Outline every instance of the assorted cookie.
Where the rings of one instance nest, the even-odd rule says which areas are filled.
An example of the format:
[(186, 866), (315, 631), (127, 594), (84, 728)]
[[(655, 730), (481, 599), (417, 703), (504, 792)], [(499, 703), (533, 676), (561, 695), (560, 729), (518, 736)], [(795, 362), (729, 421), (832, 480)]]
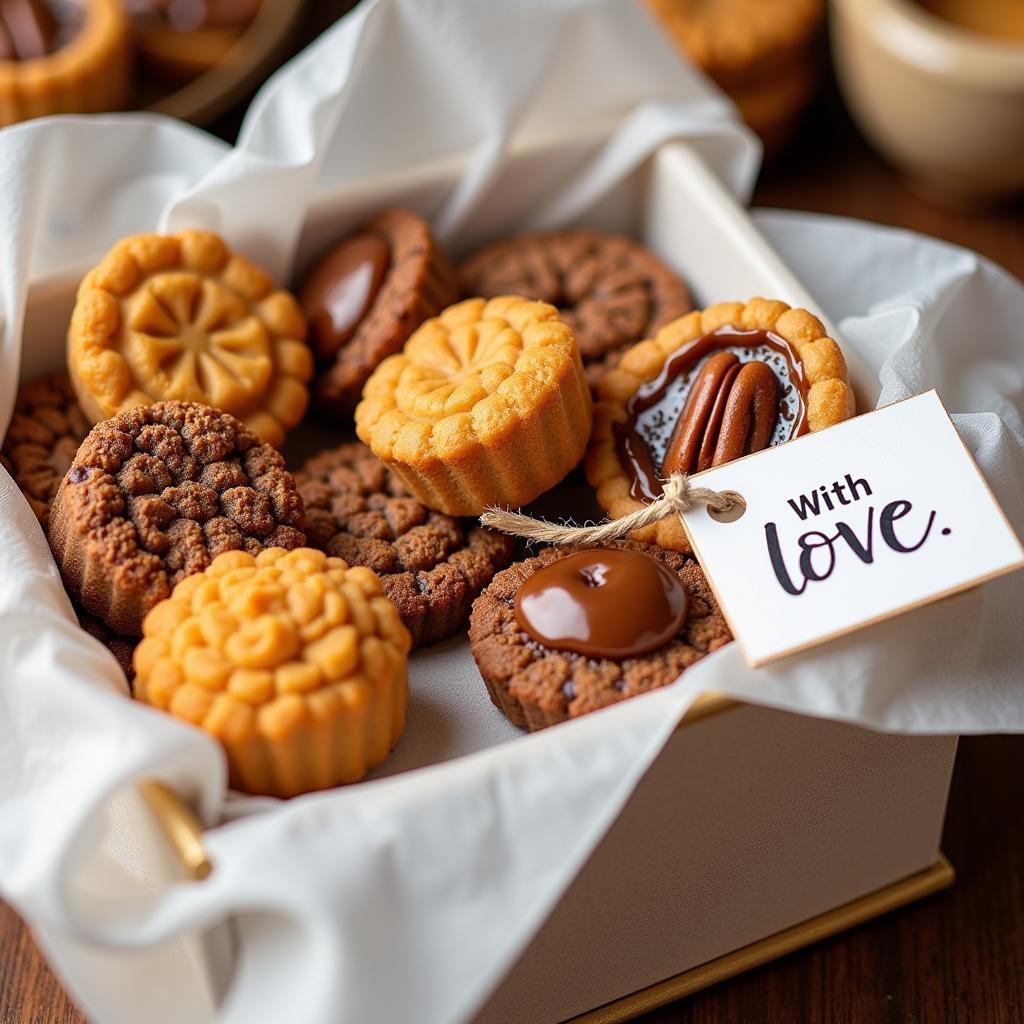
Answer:
[(0, 0), (0, 128), (28, 118), (63, 113), (84, 113), (118, 109), (126, 103), (130, 85), (132, 57), (130, 31), (121, 0)]
[(305, 530), (309, 544), (356, 566), (367, 566), (379, 576), (386, 596), (394, 602), (415, 647), (429, 645), (450, 635), (465, 625), (474, 598), (511, 559), (516, 545), (507, 535), (484, 529), (474, 520), (458, 519), (429, 509), (410, 495), (397, 476), (361, 443), (347, 443), (314, 456), (296, 472), (295, 479), (305, 506)]
[(307, 384), (312, 375), (312, 356), (306, 341), (306, 322), (293, 296), (274, 287), (271, 277), (240, 254), (233, 254), (220, 237), (210, 232), (188, 230), (172, 236), (140, 235), (123, 239), (85, 276), (79, 288), (68, 332), (68, 369), (83, 411), (95, 423), (133, 407), (167, 400), (204, 403), (235, 416), (266, 442), (280, 447), (286, 432), (300, 421), (308, 404)]
[(574, 334), (552, 305), (513, 296), (490, 299), (464, 300), (420, 326), (400, 354), (384, 359), (367, 383), (355, 415), (357, 435), (398, 475), (411, 493), (425, 505), (453, 516), (479, 515), (488, 505), (524, 505), (557, 484), (578, 464), (586, 446), (592, 419), (591, 399)]
[(555, 232), (539, 232), (495, 242), (468, 258), (458, 268), (464, 294), (487, 298), (512, 294), (542, 301), (557, 307), (560, 318), (572, 328), (591, 385), (595, 387), (602, 374), (616, 363), (623, 349), (651, 335), (663, 325), (691, 310), (687, 285), (653, 253), (629, 239), (586, 229)]
[(675, 682), (688, 667), (732, 640), (729, 629), (700, 567), (693, 558), (655, 546), (620, 541), (597, 547), (551, 547), (500, 572), (474, 605), (469, 631), (471, 649), (492, 700), (513, 724), (533, 731), (586, 714), (622, 700)]
[[(126, 237), (86, 276), (79, 288), (66, 343), (69, 372), (22, 386), (0, 457), (41, 522), (82, 627), (112, 651), (140, 699), (210, 732), (225, 749), (232, 785), (246, 792), (284, 797), (357, 781), (387, 757), (405, 729), (408, 653), (467, 629), (470, 647), (491, 700), (514, 724), (534, 731), (672, 683), (695, 662), (731, 641), (728, 627), (677, 518), (667, 518), (625, 540), (597, 546), (546, 549), (515, 563), (516, 540), (472, 519), (488, 507), (520, 507), (550, 490), (581, 464), (601, 506), (615, 519), (657, 499), (668, 474), (695, 473), (844, 420), (855, 412), (843, 354), (812, 313), (760, 298), (689, 312), (686, 286), (654, 256), (631, 241), (587, 231), (529, 235), (492, 245), (464, 262), (458, 278), (420, 217), (392, 209), (368, 221), (322, 257), (300, 287), (301, 304), (211, 232)], [(343, 421), (351, 410), (359, 439), (320, 449), (292, 475), (277, 447), (306, 412), (315, 356), (320, 369), (314, 385), (321, 407)], [(461, 288), (481, 293), (453, 302)]]
[(81, 445), (54, 498), (49, 517), (49, 542), (71, 598), (121, 635), (140, 635), (143, 617), (183, 579), (208, 567), (217, 554), (238, 549), (254, 553), (270, 547), (294, 548), (304, 545), (302, 500), (280, 454), (229, 415), (196, 403), (167, 402), (128, 410), (95, 427)]
[(323, 255), (303, 281), (299, 291), (300, 302), (309, 321), (311, 341), (321, 368), (314, 385), (318, 406), (338, 416), (350, 417), (359, 401), (366, 382), (382, 359), (399, 351), (417, 327), (459, 299), (458, 283), (450, 261), (434, 242), (428, 223), (409, 210), (393, 209), (377, 215)]
[(135, 693), (140, 699), (204, 729), (216, 737), (226, 752), (231, 785), (248, 793), (286, 797), (357, 781), (387, 756), (403, 732), (408, 699), (407, 662), (410, 640), (393, 604), (384, 597), (375, 573), (311, 549), (268, 548), (256, 555), (241, 550), (221, 554), (202, 571), (179, 582), (170, 596), (147, 613), (143, 639), (135, 653)]
[[(697, 472), (842, 421), (854, 415), (854, 400), (842, 351), (815, 315), (774, 300), (757, 298), (744, 303), (722, 303), (688, 315), (664, 327), (654, 338), (634, 346), (600, 382), (594, 429), (585, 462), (586, 475), (602, 507), (614, 519), (633, 512), (662, 495), (661, 481), (674, 472)], [(633, 533), (634, 539), (685, 552), (691, 548), (679, 519), (672, 517)]]
[(35, 380), (22, 386), (17, 394), (13, 416), (0, 450), (0, 463), (10, 474), (25, 496), (44, 529), (47, 523), (50, 505), (81, 444), (91, 426), (79, 407), (69, 379), (64, 373)]

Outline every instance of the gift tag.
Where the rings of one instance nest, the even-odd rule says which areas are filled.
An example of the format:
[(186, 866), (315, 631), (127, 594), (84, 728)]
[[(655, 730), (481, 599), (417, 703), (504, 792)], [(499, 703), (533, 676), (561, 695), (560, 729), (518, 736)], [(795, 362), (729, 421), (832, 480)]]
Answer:
[(701, 506), (683, 515), (690, 539), (749, 664), (758, 666), (962, 590), (1024, 565), (1024, 551), (934, 390), (694, 476), (692, 480), (707, 488), (738, 491), (747, 503), (741, 515), (718, 515)]

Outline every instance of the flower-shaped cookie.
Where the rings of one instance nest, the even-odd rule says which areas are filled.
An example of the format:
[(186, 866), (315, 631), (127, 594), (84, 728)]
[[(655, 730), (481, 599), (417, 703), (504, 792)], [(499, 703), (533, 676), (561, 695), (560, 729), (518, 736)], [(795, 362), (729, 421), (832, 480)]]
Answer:
[[(587, 477), (602, 507), (615, 519), (635, 511), (662, 494), (661, 480), (675, 472), (695, 473), (787, 440), (804, 432), (820, 430), (853, 416), (854, 400), (842, 351), (816, 316), (776, 300), (755, 298), (746, 303), (724, 302), (684, 316), (663, 327), (654, 338), (633, 346), (599, 384), (593, 434), (585, 463)], [(691, 548), (680, 520), (672, 517), (630, 535), (633, 539), (688, 553)]]
[(425, 323), (410, 338), (402, 352), (383, 361), (365, 386), (363, 399), (356, 411), (357, 435), (398, 474), (414, 496), (425, 505), (451, 515), (476, 515), (489, 505), (524, 505), (560, 481), (581, 459), (592, 420), (591, 401), (574, 335), (552, 305), (507, 295), (487, 301), (477, 298), (458, 303)]
[(81, 282), (68, 334), (68, 367), (83, 410), (95, 423), (130, 407), (168, 400), (200, 402), (233, 414), (264, 441), (280, 447), (287, 430), (299, 422), (308, 404), (307, 384), (313, 371), (304, 318), (291, 294), (276, 289), (266, 273), (230, 250), (215, 233), (185, 230), (176, 236), (142, 235), (122, 239)]
[(227, 755), (232, 786), (247, 792), (285, 797), (357, 781), (389, 754), (404, 729), (407, 700), (407, 659), (411, 641), (394, 605), (385, 597), (375, 573), (307, 548), (288, 551), (272, 547), (255, 556), (244, 552), (223, 553), (203, 572), (187, 578), (145, 617), (144, 638), (134, 654), (136, 697), (207, 730), (221, 742)]

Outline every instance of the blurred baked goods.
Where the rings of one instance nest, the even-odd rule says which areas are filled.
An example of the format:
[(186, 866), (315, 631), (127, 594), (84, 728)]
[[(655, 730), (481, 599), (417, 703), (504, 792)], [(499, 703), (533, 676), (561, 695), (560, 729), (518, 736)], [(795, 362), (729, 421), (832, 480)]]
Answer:
[(121, 635), (139, 635), (144, 615), (183, 579), (206, 568), (221, 552), (239, 550), (256, 553), (268, 547), (296, 548), (304, 544), (302, 501), (278, 451), (260, 441), (234, 417), (196, 403), (168, 402), (130, 409), (95, 427), (82, 444), (50, 507), (49, 543), (71, 597)]
[(364, 384), (383, 359), (400, 351), (417, 326), (460, 298), (455, 273), (446, 255), (436, 245), (427, 222), (409, 210), (393, 209), (377, 215), (324, 254), (304, 280), (298, 294), (309, 323), (311, 340), (321, 371), (316, 379), (315, 392), (318, 405), (341, 417), (350, 417), (359, 401)]
[(90, 426), (79, 407), (69, 379), (64, 373), (35, 380), (24, 385), (18, 390), (13, 416), (0, 450), (0, 463), (10, 474), (23, 493), (45, 530), (50, 505)]
[(467, 299), (422, 324), (400, 353), (384, 360), (367, 383), (355, 417), (358, 436), (398, 475), (411, 493), (424, 505), (451, 515), (477, 515), (490, 505), (515, 506), (525, 504), (552, 487), (576, 466), (584, 451), (592, 420), (591, 398), (573, 333), (552, 305), (513, 296)]
[[(662, 495), (661, 481), (673, 472), (695, 473), (811, 431), (823, 429), (854, 415), (854, 400), (842, 352), (816, 316), (778, 301), (756, 298), (746, 303), (721, 303), (690, 314), (664, 327), (654, 338), (631, 348), (599, 384), (594, 430), (585, 463), (587, 477), (601, 505), (612, 519), (624, 516)], [(682, 552), (691, 550), (684, 529), (677, 517), (669, 517), (630, 536)]]
[(0, 127), (29, 118), (61, 113), (116, 110), (127, 103), (132, 59), (129, 26), (119, 0), (0, 0)]
[(374, 573), (311, 549), (268, 549), (255, 556), (243, 551), (221, 554), (202, 572), (185, 580), (145, 617), (144, 638), (134, 654), (136, 697), (208, 731), (220, 741), (227, 756), (231, 786), (250, 793), (287, 797), (357, 781), (393, 749), (405, 726), (409, 635)]
[(475, 597), (511, 559), (516, 543), (507, 535), (482, 528), (475, 521), (459, 519), (432, 511), (411, 496), (398, 478), (364, 444), (352, 443), (321, 452), (306, 462), (294, 476), (306, 510), (306, 534), (310, 544), (351, 564), (371, 567), (381, 579), (385, 595), (395, 603), (416, 647), (431, 644), (463, 627)]
[(307, 384), (312, 374), (312, 355), (305, 341), (307, 325), (294, 297), (275, 288), (269, 275), (242, 256), (232, 252), (215, 233), (190, 230), (169, 236), (151, 234), (128, 237), (118, 242), (80, 284), (68, 334), (68, 368), (83, 411), (94, 423), (135, 406), (168, 400), (204, 403), (234, 415), (264, 441), (280, 447), (287, 430), (299, 422), (308, 404)]
[(557, 232), (538, 232), (498, 241), (478, 251), (458, 267), (464, 295), (490, 297), (513, 294), (549, 303), (558, 308), (560, 318), (572, 328), (592, 387), (606, 369), (615, 364), (625, 348), (653, 334), (660, 327), (691, 309), (688, 291), (682, 279), (651, 252), (624, 236), (609, 235), (591, 230), (570, 230)]
[(172, 79), (187, 80), (205, 72), (225, 58), (260, 10), (261, 0), (122, 0), (132, 17), (133, 36), (139, 57), (148, 70)]
[(817, 85), (820, 69), (825, 5), (824, 0), (644, 0), (680, 50), (732, 97), (748, 125), (760, 135), (770, 156), (784, 146)]
[(534, 731), (672, 683), (692, 664), (733, 639), (699, 564), (693, 558), (652, 546), (620, 541), (596, 547), (553, 547), (502, 571), (474, 604), (469, 631), (471, 649), (493, 702), (515, 725)]

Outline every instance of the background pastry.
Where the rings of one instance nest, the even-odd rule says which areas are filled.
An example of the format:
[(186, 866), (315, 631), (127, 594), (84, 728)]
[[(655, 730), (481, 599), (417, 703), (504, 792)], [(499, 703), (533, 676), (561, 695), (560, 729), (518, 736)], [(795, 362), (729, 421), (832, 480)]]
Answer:
[(50, 508), (49, 542), (68, 591), (81, 606), (121, 635), (139, 635), (144, 615), (181, 580), (206, 568), (217, 554), (238, 549), (256, 553), (268, 547), (294, 548), (304, 544), (302, 501), (279, 453), (229, 415), (195, 403), (168, 402), (131, 409), (95, 427), (83, 442)]
[[(586, 475), (602, 506), (613, 519), (631, 513), (661, 495), (661, 480), (674, 472), (693, 473), (847, 419), (854, 414), (854, 399), (841, 350), (815, 315), (778, 301), (755, 298), (746, 303), (723, 303), (690, 314), (664, 327), (655, 338), (633, 346), (599, 384), (594, 430), (585, 462)], [(635, 533), (633, 538), (688, 552), (689, 544), (679, 519), (671, 517)]]
[(529, 502), (561, 480), (581, 459), (592, 419), (591, 400), (573, 333), (551, 305), (506, 295), (489, 301), (480, 298), (463, 301), (422, 325), (399, 354), (386, 359), (368, 381), (356, 415), (357, 434), (399, 477), (421, 503), (450, 515), (477, 515), (488, 505), (516, 506)]
[(460, 298), (455, 273), (446, 255), (436, 245), (427, 222), (407, 209), (392, 209), (377, 215), (322, 256), (300, 287), (300, 300), (310, 323), (311, 340), (322, 370), (314, 385), (318, 405), (342, 417), (350, 416), (360, 399), (364, 384), (382, 359), (400, 351), (417, 326)]
[(296, 482), (305, 504), (307, 542), (329, 554), (343, 558), (348, 564), (368, 566), (380, 577), (385, 594), (396, 606), (415, 646), (429, 645), (455, 632), (466, 622), (474, 598), (511, 559), (516, 543), (507, 535), (480, 527), (475, 521), (459, 519), (430, 510), (410, 495), (398, 478), (364, 444), (352, 443), (314, 455), (296, 474)]
[(690, 556), (622, 540), (597, 547), (549, 548), (500, 572), (474, 605), (469, 630), (471, 649), (494, 704), (517, 726), (537, 730), (674, 682), (692, 664), (730, 641), (731, 635), (699, 565)]
[(234, 415), (266, 442), (280, 446), (287, 430), (299, 422), (308, 404), (307, 384), (312, 374), (312, 357), (306, 342), (306, 323), (294, 297), (274, 287), (269, 275), (230, 249), (214, 233), (188, 230), (172, 236), (140, 235), (120, 240), (97, 267), (87, 273), (79, 288), (68, 334), (68, 368), (83, 410), (94, 423), (138, 405), (167, 400), (205, 403)]
[(157, 605), (145, 618), (144, 638), (135, 652), (136, 697), (209, 731), (221, 742), (227, 756), (231, 785), (246, 792), (284, 797), (358, 781), (393, 749), (404, 728), (407, 703), (407, 660), (410, 638), (373, 572), (313, 550), (271, 548), (260, 553), (234, 552), (220, 555), (202, 572), (178, 584), (170, 598)]
[(488, 298), (512, 293), (556, 305), (561, 318), (573, 329), (589, 379), (593, 387), (604, 371), (615, 364), (625, 347), (652, 335), (658, 328), (692, 308), (684, 281), (651, 252), (628, 238), (587, 230), (533, 233), (495, 242), (474, 254), (459, 266), (463, 294)]
[(90, 112), (119, 109), (127, 103), (132, 59), (129, 24), (118, 0), (0, 0), (0, 127), (30, 118), (59, 113)]

